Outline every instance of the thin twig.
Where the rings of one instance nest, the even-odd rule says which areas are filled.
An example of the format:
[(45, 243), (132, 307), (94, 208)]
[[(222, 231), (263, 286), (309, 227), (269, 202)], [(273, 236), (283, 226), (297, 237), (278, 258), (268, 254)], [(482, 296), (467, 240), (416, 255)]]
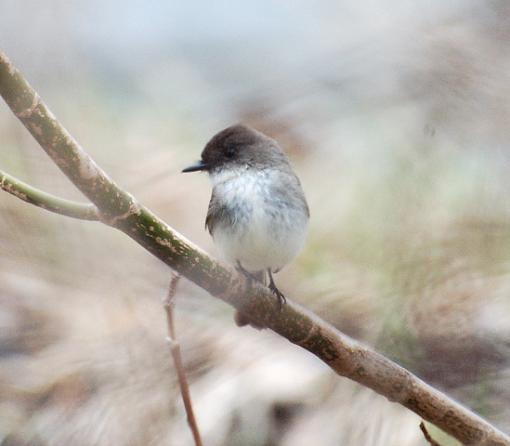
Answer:
[(81, 203), (68, 200), (47, 193), (27, 184), (16, 178), (4, 172), (0, 171), (0, 188), (9, 193), (24, 201), (37, 206), (54, 213), (78, 219), (95, 221), (99, 220), (97, 207), (93, 204)]
[(432, 446), (442, 446), (432, 438), (427, 429), (424, 422), (422, 421), (419, 426), (424, 436), (428, 443)]
[(176, 338), (176, 334), (173, 315), (173, 309), (177, 286), (180, 276), (173, 272), (171, 278), (167, 295), (163, 305), (165, 309), (167, 318), (168, 335), (168, 339), (172, 356), (175, 366), (178, 378), (179, 385), (181, 393), (187, 416), (187, 421), (192, 433), (196, 446), (201, 446), (203, 445), (193, 410), (189, 387), (185, 373), (179, 344)]

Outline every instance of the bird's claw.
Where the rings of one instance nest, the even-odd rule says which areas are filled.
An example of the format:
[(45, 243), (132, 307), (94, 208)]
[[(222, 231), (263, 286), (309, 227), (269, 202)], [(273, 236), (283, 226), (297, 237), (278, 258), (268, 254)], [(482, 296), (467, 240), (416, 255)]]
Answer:
[(272, 293), (277, 297), (280, 311), (285, 303), (286, 303), (286, 299), (284, 295), (277, 287), (274, 281), (272, 274), (271, 269), (267, 269), (267, 271), (269, 278), (269, 284), (268, 286)]
[(285, 303), (286, 305), (286, 299), (284, 295), (276, 286), (273, 281), (273, 283), (268, 284), (270, 285), (268, 286), (272, 293), (276, 296), (278, 300), (279, 307), (280, 311)]

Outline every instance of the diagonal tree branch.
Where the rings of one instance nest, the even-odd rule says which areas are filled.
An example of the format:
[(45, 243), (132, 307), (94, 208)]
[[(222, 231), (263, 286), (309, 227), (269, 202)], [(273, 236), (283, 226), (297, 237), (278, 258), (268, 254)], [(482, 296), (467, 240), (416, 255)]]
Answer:
[(66, 216), (74, 218), (93, 221), (98, 219), (98, 212), (96, 206), (92, 204), (80, 203), (60, 198), (35, 188), (27, 184), (0, 170), (0, 188), (9, 193), (26, 202), (37, 206), (49, 211)]
[(213, 295), (225, 301), (249, 316), (258, 325), (267, 327), (295, 344), (307, 349), (326, 363), (337, 373), (368, 387), (385, 396), (390, 400), (401, 404), (456, 438), (464, 444), (486, 446), (510, 446), (510, 438), (481, 418), (388, 359), (345, 335), (309, 311), (289, 300), (282, 310), (278, 312), (278, 304), (270, 292), (259, 283), (247, 289), (245, 280), (231, 268), (220, 264), (134, 200), (132, 196), (118, 187), (92, 160), (57, 120), (36, 93), (0, 50), (0, 93), (12, 110), (57, 165), (97, 207), (101, 221), (122, 231), (176, 271)]

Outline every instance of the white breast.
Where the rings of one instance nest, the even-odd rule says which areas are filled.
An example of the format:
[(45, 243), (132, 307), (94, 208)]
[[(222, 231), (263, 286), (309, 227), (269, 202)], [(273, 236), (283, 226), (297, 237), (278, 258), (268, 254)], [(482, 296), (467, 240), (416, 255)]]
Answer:
[(250, 271), (259, 271), (269, 268), (273, 271), (279, 270), (292, 260), (301, 249), (305, 239), (308, 221), (308, 217), (301, 203), (293, 202), (291, 197), (286, 201), (272, 199), (272, 183), (280, 172), (272, 170), (254, 170), (246, 168), (235, 171), (224, 172), (210, 175), (215, 193), (220, 200), (225, 201), (238, 217), (233, 225), (218, 225), (214, 228), (213, 237), (215, 243), (227, 261), (235, 265), (239, 261), (244, 268)]

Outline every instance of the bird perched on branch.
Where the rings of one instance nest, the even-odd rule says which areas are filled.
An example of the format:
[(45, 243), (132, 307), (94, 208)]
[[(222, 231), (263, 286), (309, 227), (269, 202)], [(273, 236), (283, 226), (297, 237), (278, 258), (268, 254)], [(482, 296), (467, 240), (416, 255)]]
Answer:
[(281, 307), (285, 302), (284, 294), (277, 288), (272, 275), (279, 271), (296, 256), (304, 244), (309, 218), (309, 209), (299, 180), (292, 168), (287, 157), (276, 141), (253, 129), (243, 125), (235, 125), (220, 131), (206, 145), (201, 155), (201, 160), (183, 170), (184, 172), (207, 171), (213, 186), (205, 224), (217, 246), (227, 261), (231, 263), (250, 280), (257, 280), (266, 283), (266, 274), (269, 288), (277, 298)]

